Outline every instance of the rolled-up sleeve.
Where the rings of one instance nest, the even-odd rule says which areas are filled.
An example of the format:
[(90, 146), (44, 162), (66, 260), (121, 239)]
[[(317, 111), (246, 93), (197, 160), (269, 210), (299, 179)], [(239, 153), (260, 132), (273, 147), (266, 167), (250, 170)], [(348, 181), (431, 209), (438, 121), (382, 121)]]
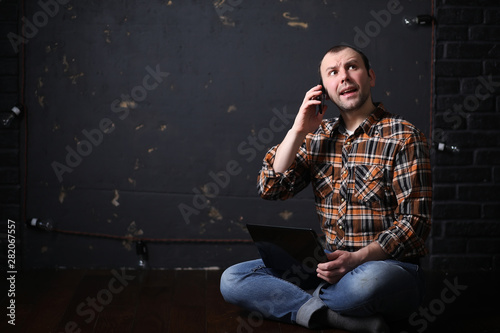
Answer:
[(292, 197), (306, 187), (309, 183), (309, 169), (306, 156), (305, 144), (300, 148), (292, 165), (283, 173), (279, 173), (274, 170), (273, 166), (278, 146), (272, 147), (267, 153), (263, 161), (263, 165), (258, 177), (257, 185), (259, 194), (262, 198), (270, 200), (285, 200)]

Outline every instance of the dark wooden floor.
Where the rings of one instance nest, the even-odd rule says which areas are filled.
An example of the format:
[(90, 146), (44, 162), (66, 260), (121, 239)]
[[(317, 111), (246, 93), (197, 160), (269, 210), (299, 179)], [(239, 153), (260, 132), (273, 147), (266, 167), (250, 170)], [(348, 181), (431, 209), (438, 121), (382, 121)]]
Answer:
[[(297, 326), (268, 321), (223, 301), (219, 291), (220, 270), (184, 270), (120, 271), (106, 271), (62, 270), (19, 272), (16, 278), (16, 326), (8, 325), (6, 313), (9, 300), (3, 287), (0, 305), (2, 311), (0, 332), (107, 332), (140, 332), (208, 333), (234, 332), (243, 333), (274, 332), (303, 333), (312, 331)], [(465, 278), (454, 282), (454, 276), (442, 277), (436, 279), (434, 290), (424, 304), (422, 312), (411, 321), (407, 320), (392, 324), (392, 332), (500, 332), (498, 298), (494, 299), (496, 304), (480, 306), (483, 297), (498, 297), (498, 285), (479, 289), (472, 288)], [(453, 285), (467, 286), (467, 290), (443, 291), (447, 287), (446, 279)], [(339, 330), (323, 330), (314, 332), (335, 333), (346, 332)]]

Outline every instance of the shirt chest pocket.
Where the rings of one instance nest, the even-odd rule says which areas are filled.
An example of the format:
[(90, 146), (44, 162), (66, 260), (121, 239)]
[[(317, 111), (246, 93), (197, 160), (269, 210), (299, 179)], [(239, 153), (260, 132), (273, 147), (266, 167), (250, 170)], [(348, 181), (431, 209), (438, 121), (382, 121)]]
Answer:
[(387, 194), (385, 190), (390, 188), (384, 175), (384, 170), (382, 167), (375, 165), (359, 165), (355, 167), (354, 173), (355, 179), (355, 195), (359, 201), (369, 204), (379, 204), (383, 202)]
[(333, 164), (320, 163), (322, 164), (316, 164), (313, 169), (312, 180), (314, 192), (317, 197), (325, 198), (332, 195), (334, 189), (333, 178)]

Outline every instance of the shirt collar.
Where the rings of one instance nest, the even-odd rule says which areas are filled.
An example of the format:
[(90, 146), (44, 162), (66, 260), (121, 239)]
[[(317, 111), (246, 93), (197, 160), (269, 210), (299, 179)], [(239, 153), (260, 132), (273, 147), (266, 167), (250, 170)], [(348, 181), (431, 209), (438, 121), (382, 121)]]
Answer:
[[(388, 112), (385, 109), (382, 103), (378, 103), (375, 110), (362, 122), (356, 131), (358, 131), (360, 127), (367, 135), (371, 135), (373, 125), (377, 123), (386, 116)], [(338, 117), (336, 118), (330, 119), (323, 121), (320, 125), (324, 133), (331, 136), (335, 131), (345, 131), (345, 126), (344, 128), (342, 117)]]

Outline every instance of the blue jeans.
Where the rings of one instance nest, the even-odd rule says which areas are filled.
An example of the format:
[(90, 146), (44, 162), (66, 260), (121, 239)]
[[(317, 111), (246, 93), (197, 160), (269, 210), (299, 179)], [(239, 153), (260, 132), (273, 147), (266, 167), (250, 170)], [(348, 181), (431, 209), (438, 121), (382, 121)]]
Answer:
[(283, 272), (267, 268), (262, 261), (258, 259), (234, 265), (225, 270), (221, 278), (220, 289), (225, 300), (251, 311), (256, 311), (267, 318), (290, 323), (296, 323), (306, 327), (313, 327), (310, 322), (311, 317), (315, 312), (327, 307), (340, 314), (351, 316), (369, 316), (377, 314), (390, 319), (398, 319), (409, 315), (418, 307), (423, 297), (424, 289), (424, 281), (422, 272), (418, 265), (400, 262), (395, 260), (373, 261), (362, 264), (347, 274), (337, 283), (332, 285), (316, 277), (315, 273), (296, 270)]

